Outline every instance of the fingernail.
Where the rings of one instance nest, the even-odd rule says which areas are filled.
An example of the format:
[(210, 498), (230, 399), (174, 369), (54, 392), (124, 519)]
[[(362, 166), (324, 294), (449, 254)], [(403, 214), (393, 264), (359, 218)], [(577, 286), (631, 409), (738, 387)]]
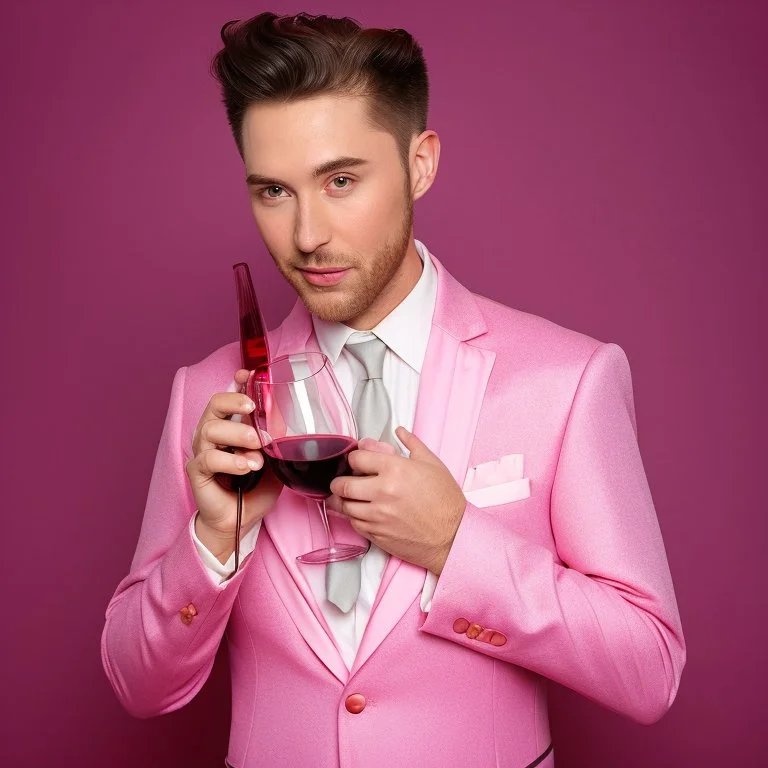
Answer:
[(255, 471), (261, 469), (261, 464), (254, 460), (249, 460), (248, 459), (247, 464), (250, 469)]
[(236, 460), (236, 466), (239, 468), (243, 469), (247, 467), (248, 465), (245, 459), (239, 456)]
[(255, 408), (255, 404), (252, 400), (248, 399), (248, 401), (244, 404), (243, 409), (246, 412), (250, 412), (254, 410)]

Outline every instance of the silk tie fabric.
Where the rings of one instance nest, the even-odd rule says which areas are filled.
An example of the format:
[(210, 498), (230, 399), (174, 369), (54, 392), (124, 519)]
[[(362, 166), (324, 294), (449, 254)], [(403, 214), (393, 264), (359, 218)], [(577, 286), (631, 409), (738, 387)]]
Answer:
[[(353, 394), (352, 406), (357, 424), (358, 438), (369, 437), (397, 446), (392, 429), (392, 413), (390, 400), (382, 379), (384, 358), (387, 348), (385, 343), (375, 337), (367, 341), (358, 343), (347, 343), (346, 350), (361, 363), (364, 369), (364, 376), (358, 383)], [(327, 599), (346, 614), (356, 603), (359, 593), (361, 581), (361, 556), (354, 559), (328, 564), (325, 569)]]

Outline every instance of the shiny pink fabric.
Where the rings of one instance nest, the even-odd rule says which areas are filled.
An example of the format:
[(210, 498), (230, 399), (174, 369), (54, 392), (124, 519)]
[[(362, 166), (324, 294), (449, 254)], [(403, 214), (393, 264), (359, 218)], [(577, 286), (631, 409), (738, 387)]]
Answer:
[[(203, 686), (226, 628), (233, 682), (233, 706), (229, 761), (235, 768), (280, 765), (364, 766), (421, 765), (526, 766), (550, 744), (544, 680), (549, 677), (643, 724), (657, 720), (674, 701), (685, 659), (685, 647), (664, 548), (637, 446), (629, 367), (622, 350), (468, 293), (437, 262), (438, 300), (420, 387), (414, 431), (440, 456), (460, 483), (471, 466), (522, 453), (531, 496), (480, 509), (469, 504), (427, 615), (419, 607), (425, 571), (391, 557), (354, 668), (348, 673), (294, 556), (312, 541), (307, 504), (287, 489), (265, 519), (256, 549), (224, 590), (211, 584), (187, 531), (195, 506), (183, 471), (195, 425), (212, 393), (226, 390), (239, 363), (236, 344), (224, 346), (202, 362), (178, 371), (153, 473), (140, 539), (129, 576), (120, 584), (108, 608), (102, 643), (104, 668), (121, 702), (136, 716), (149, 716), (181, 708)], [(270, 338), (278, 355), (312, 344), (310, 318), (299, 304)], [(474, 639), (453, 628), (459, 618), (488, 630)], [(362, 694), (367, 704), (358, 715), (343, 706), (349, 694)], [(178, 612), (192, 602), (198, 614), (186, 625)], [(499, 645), (482, 640), (502, 635), (507, 641)]]

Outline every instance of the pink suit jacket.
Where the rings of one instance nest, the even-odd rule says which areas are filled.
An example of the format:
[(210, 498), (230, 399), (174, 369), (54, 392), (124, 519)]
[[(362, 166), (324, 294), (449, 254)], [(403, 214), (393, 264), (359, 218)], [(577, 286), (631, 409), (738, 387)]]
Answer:
[[(425, 570), (391, 556), (353, 669), (348, 671), (305, 578), (295, 556), (318, 545), (323, 536), (315, 508), (286, 488), (266, 518), (255, 549), (225, 588), (212, 584), (188, 532), (195, 505), (185, 474), (194, 428), (212, 393), (227, 390), (240, 363), (238, 344), (230, 344), (177, 373), (152, 477), (140, 539), (130, 572), (109, 603), (102, 641), (103, 666), (120, 700), (133, 715), (145, 717), (176, 710), (190, 700), (204, 684), (225, 631), (232, 675), (232, 716), (228, 763), (237, 768), (278, 765), (382, 768), (408, 764), (431, 768), (459, 765), (550, 768), (553, 764), (546, 702), (546, 678), (553, 679), (618, 712), (645, 724), (657, 720), (674, 701), (685, 659), (685, 647), (663, 543), (637, 445), (629, 366), (622, 350), (470, 293), (432, 257), (438, 272), (437, 303), (420, 384), (414, 432), (440, 457), (461, 484), (470, 467), (522, 453), (527, 480), (490, 487), (481, 508), (469, 502), (427, 615), (419, 608)], [(274, 356), (315, 346), (310, 316), (299, 302), (281, 326), (269, 335)], [(349, 524), (336, 519), (337, 533), (344, 539)]]

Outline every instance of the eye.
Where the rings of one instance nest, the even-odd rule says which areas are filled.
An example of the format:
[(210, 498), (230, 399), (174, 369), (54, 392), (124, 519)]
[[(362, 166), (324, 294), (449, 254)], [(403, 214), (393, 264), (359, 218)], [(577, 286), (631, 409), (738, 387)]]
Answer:
[(264, 191), (267, 197), (272, 199), (280, 197), (282, 192), (283, 192), (283, 188), (277, 185), (268, 186)]
[(339, 190), (347, 188), (351, 182), (351, 178), (344, 176), (339, 176), (334, 178), (332, 182), (334, 188)]

